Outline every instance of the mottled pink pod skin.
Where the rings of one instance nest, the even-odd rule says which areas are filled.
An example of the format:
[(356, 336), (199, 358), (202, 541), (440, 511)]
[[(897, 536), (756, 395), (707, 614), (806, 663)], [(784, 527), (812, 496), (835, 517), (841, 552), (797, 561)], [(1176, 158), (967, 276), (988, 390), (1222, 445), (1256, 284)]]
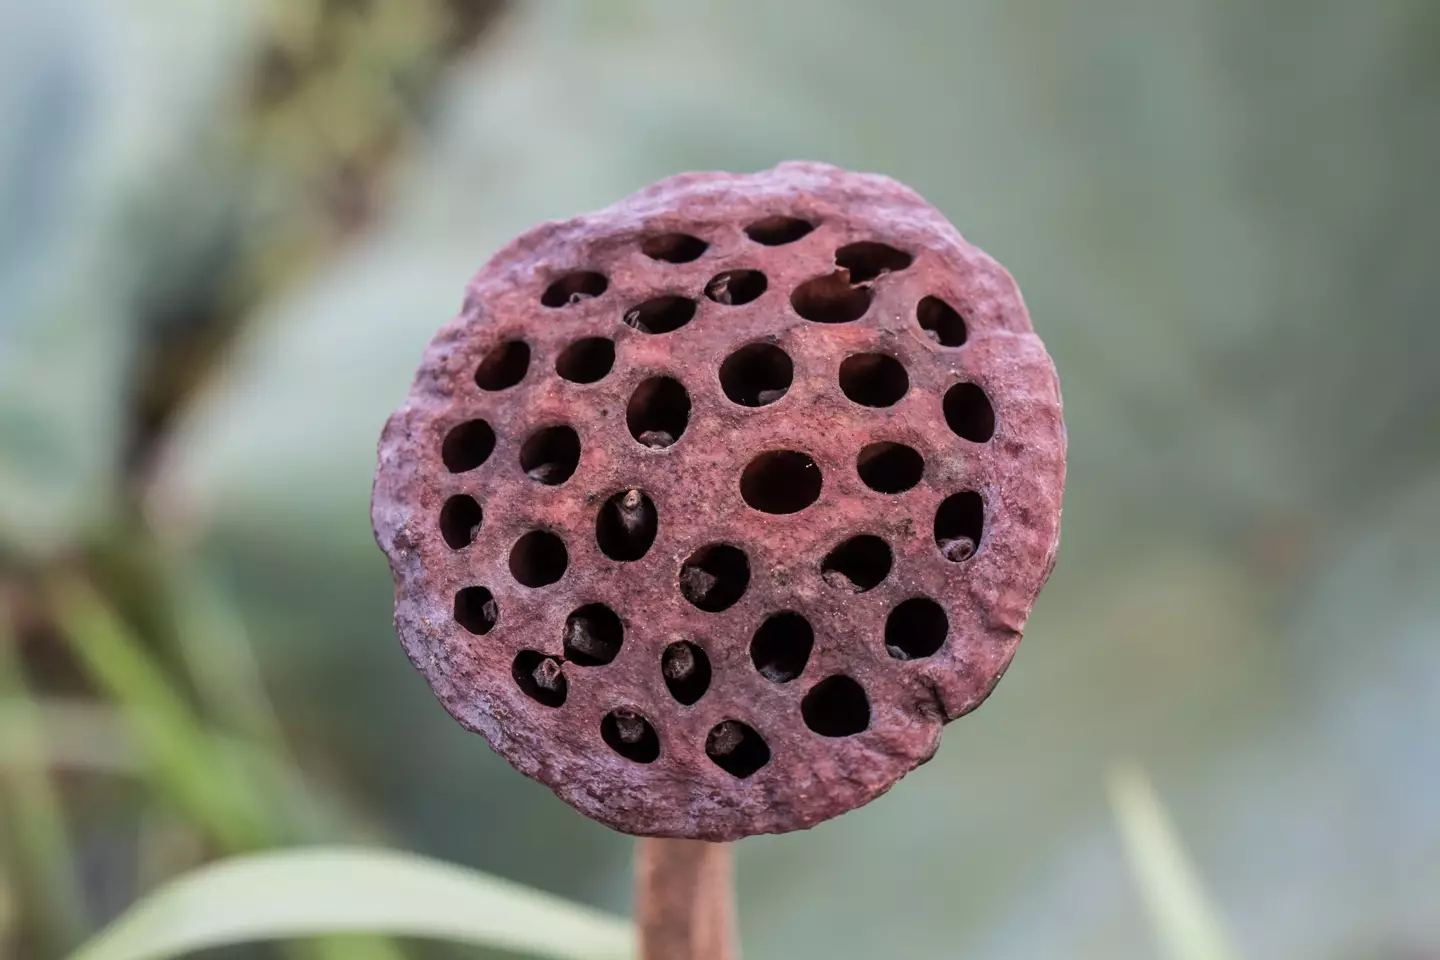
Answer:
[(529, 230), (496, 255), (469, 284), (463, 310), (430, 343), (409, 396), (383, 429), (373, 500), (373, 527), (397, 582), (396, 624), (405, 649), (448, 711), (516, 767), (588, 816), (625, 833), (719, 841), (806, 828), (871, 801), (935, 752), (943, 725), (980, 705), (1005, 671), (1057, 553), (1065, 469), (1065, 435), (1057, 377), (1011, 276), (912, 191), (890, 179), (812, 163), (788, 163), (759, 174), (696, 173), (668, 178), (602, 211)]

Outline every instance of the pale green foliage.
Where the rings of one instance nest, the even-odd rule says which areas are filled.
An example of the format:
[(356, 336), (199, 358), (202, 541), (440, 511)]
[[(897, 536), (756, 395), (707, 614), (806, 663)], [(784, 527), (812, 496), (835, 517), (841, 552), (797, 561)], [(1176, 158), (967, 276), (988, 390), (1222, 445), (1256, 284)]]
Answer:
[(490, 947), (551, 960), (624, 960), (634, 954), (631, 927), (624, 921), (491, 876), (410, 855), (380, 850), (315, 848), (249, 856), (206, 867), (169, 884), (144, 899), (70, 960), (161, 960), (204, 948), (256, 941), (340, 933), (376, 933), (447, 940)]

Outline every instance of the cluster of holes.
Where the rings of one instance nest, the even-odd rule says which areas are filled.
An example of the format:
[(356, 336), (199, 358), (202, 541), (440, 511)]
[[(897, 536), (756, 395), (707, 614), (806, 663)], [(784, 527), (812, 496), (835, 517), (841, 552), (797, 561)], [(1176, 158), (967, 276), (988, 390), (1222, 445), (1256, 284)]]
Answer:
[[(862, 240), (836, 250), (834, 271), (800, 283), (791, 293), (791, 305), (802, 318), (819, 323), (847, 323), (862, 318), (872, 303), (871, 282), (912, 265), (914, 256), (884, 243)], [(613, 663), (624, 641), (624, 624), (609, 606), (591, 602), (566, 618), (563, 658), (524, 649), (513, 660), (514, 681), (529, 697), (546, 706), (562, 706), (568, 691), (563, 662), (589, 668)], [(771, 450), (752, 458), (739, 479), (742, 499), (755, 510), (773, 514), (797, 513), (817, 501), (824, 481), (812, 457), (795, 450)], [(736, 604), (750, 584), (749, 560), (741, 548), (718, 542), (695, 551), (681, 566), (677, 586), (686, 600), (701, 610), (718, 613)], [(742, 407), (762, 407), (780, 400), (793, 384), (794, 366), (789, 354), (773, 343), (759, 342), (736, 349), (722, 364), (718, 376), (726, 397)], [(688, 425), (691, 399), (677, 379), (656, 375), (635, 388), (626, 410), (626, 425), (639, 444), (661, 450), (678, 442)], [(768, 616), (751, 637), (750, 656), (755, 669), (772, 683), (787, 684), (803, 675), (814, 646), (814, 629), (801, 613), (785, 610)], [(626, 563), (643, 558), (655, 541), (659, 519), (649, 495), (634, 489), (613, 494), (601, 507), (596, 520), (596, 543), (610, 559)], [(839, 673), (814, 683), (801, 699), (802, 720), (818, 736), (847, 737), (868, 729), (871, 709), (863, 686)], [(884, 643), (889, 656), (902, 661), (933, 656), (943, 646), (950, 626), (944, 608), (927, 597), (912, 597), (895, 606), (885, 620)], [(890, 575), (893, 553), (882, 538), (864, 533), (831, 548), (820, 565), (824, 582), (849, 594), (872, 590)], [(898, 359), (880, 352), (846, 357), (839, 370), (840, 389), (851, 402), (874, 408), (893, 406), (909, 392), (908, 374)], [(934, 544), (946, 560), (963, 563), (976, 553), (983, 533), (984, 503), (978, 492), (966, 491), (944, 499), (934, 519)], [(924, 459), (915, 449), (898, 442), (878, 440), (857, 455), (856, 470), (867, 488), (892, 495), (916, 487), (924, 473)], [(562, 484), (572, 476), (580, 459), (580, 438), (572, 427), (544, 427), (527, 438), (519, 453), (522, 471), (547, 486)], [(741, 779), (768, 764), (771, 752), (762, 735), (740, 720), (726, 719), (710, 730), (704, 746), (713, 763)], [(556, 583), (565, 573), (569, 555), (559, 535), (535, 529), (516, 540), (509, 557), (510, 574), (522, 585), (534, 588)], [(714, 673), (704, 648), (692, 640), (677, 640), (664, 648), (659, 669), (675, 702), (692, 706), (708, 691)], [(954, 384), (942, 399), (945, 423), (960, 438), (983, 444), (995, 434), (995, 412), (983, 389), (972, 382)], [(600, 737), (616, 753), (637, 763), (653, 763), (661, 751), (655, 725), (635, 709), (620, 707), (603, 717)], [(616, 363), (615, 341), (594, 335), (571, 342), (555, 361), (557, 375), (575, 384), (593, 384), (607, 377)], [(466, 473), (485, 464), (497, 446), (491, 425), (478, 418), (452, 427), (442, 443), (442, 462), (451, 473)], [(511, 339), (491, 348), (474, 371), (481, 390), (501, 391), (519, 384), (528, 372), (532, 352), (525, 342)], [(695, 318), (697, 302), (669, 293), (647, 300), (623, 314), (625, 324), (645, 334), (677, 331)], [(966, 321), (952, 305), (928, 295), (916, 307), (916, 322), (929, 338), (942, 347), (961, 347), (967, 340)], [(704, 287), (705, 297), (726, 307), (752, 303), (766, 292), (769, 280), (759, 270), (735, 269), (716, 274)], [(448, 498), (439, 517), (442, 537), (456, 551), (473, 544), (484, 517), (480, 503), (465, 493)], [(576, 270), (552, 282), (541, 295), (542, 306), (559, 309), (601, 296), (610, 285), (603, 273)], [(487, 635), (499, 619), (496, 600), (488, 588), (473, 585), (456, 592), (455, 620), (471, 634)], [(693, 263), (710, 249), (707, 240), (675, 231), (650, 237), (640, 244), (645, 257), (672, 264)], [(795, 243), (815, 230), (813, 222), (773, 215), (744, 227), (750, 240), (769, 247)]]

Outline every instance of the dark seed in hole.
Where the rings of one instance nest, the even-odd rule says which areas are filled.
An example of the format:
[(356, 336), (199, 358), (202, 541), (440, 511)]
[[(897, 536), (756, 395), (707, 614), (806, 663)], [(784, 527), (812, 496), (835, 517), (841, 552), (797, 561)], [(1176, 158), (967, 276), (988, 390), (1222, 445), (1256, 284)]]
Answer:
[(801, 219), (780, 215), (774, 215), (754, 222), (745, 227), (745, 232), (752, 241), (768, 246), (778, 246), (794, 242), (804, 237), (814, 230), (814, 224)]
[(619, 653), (623, 642), (624, 630), (621, 620), (607, 605), (592, 602), (572, 612), (567, 619), (564, 634), (564, 647), (566, 659), (582, 666), (601, 666), (611, 663)]
[(668, 645), (662, 656), (662, 674), (668, 689), (676, 701), (687, 706), (696, 703), (706, 692), (711, 682), (712, 672), (709, 659), (702, 647), (687, 641), (677, 641)]
[(748, 778), (768, 763), (771, 757), (770, 749), (763, 738), (752, 728), (738, 720), (725, 720), (715, 726), (708, 734), (706, 744), (706, 753), (717, 766), (738, 779)]
[(686, 430), (691, 408), (689, 394), (680, 382), (670, 377), (653, 377), (641, 383), (634, 392), (627, 406), (626, 419), (628, 428), (637, 441), (648, 447), (661, 448), (674, 444)]
[(793, 364), (786, 352), (771, 343), (754, 343), (740, 348), (728, 356), (720, 367), (719, 376), (722, 388), (729, 399), (738, 404), (751, 407), (764, 406), (777, 400), (787, 392), (793, 380)]
[(522, 446), (520, 457), (521, 467), (528, 477), (545, 485), (560, 485), (570, 478), (578, 465), (581, 450), (580, 439), (574, 429), (568, 426), (555, 426), (542, 429), (531, 435)]
[(983, 533), (984, 515), (984, 503), (980, 494), (973, 491), (965, 491), (946, 498), (938, 508), (934, 523), (934, 535), (937, 546), (944, 557), (953, 562), (964, 562), (976, 553)]
[(913, 263), (913, 256), (883, 243), (865, 241), (846, 245), (836, 252), (835, 261), (838, 266), (848, 271), (851, 283), (861, 283), (873, 280), (886, 273), (904, 270)]
[(605, 292), (608, 287), (608, 280), (604, 275), (591, 271), (569, 273), (553, 282), (542, 295), (541, 302), (546, 307), (557, 308), (576, 304), (599, 296)]
[(814, 635), (813, 628), (803, 616), (791, 610), (769, 616), (754, 635), (750, 647), (751, 660), (759, 673), (774, 683), (786, 683), (799, 677), (804, 670), (813, 647)]
[(627, 325), (643, 333), (662, 334), (677, 330), (690, 322), (696, 311), (696, 302), (688, 298), (672, 295), (666, 295), (649, 300), (627, 311), (622, 319)]
[(754, 301), (765, 292), (768, 282), (764, 274), (754, 270), (735, 270), (720, 273), (708, 283), (705, 289), (707, 297), (713, 301), (725, 305), (738, 306)]
[(619, 708), (607, 714), (601, 724), (601, 735), (605, 743), (619, 755), (633, 762), (648, 764), (658, 758), (660, 751), (659, 738), (652, 724), (638, 712), (625, 708)]
[(496, 624), (498, 617), (498, 606), (492, 594), (488, 589), (478, 586), (470, 586), (457, 591), (453, 604), (454, 620), (471, 634), (482, 635), (489, 633)]
[(534, 530), (522, 536), (512, 548), (509, 558), (509, 568), (516, 581), (525, 586), (535, 588), (546, 586), (560, 580), (568, 566), (568, 553), (563, 541), (553, 533), (541, 530)]
[(848, 676), (836, 675), (820, 681), (802, 698), (801, 709), (803, 720), (813, 732), (826, 737), (845, 737), (860, 733), (869, 728), (870, 710), (867, 696), (860, 684)]
[(753, 508), (769, 514), (787, 514), (799, 511), (813, 504), (820, 496), (822, 485), (821, 471), (813, 459), (804, 453), (783, 450), (765, 452), (754, 458), (746, 467), (741, 476), (740, 484), (742, 499)]
[(708, 248), (708, 243), (700, 238), (682, 233), (668, 233), (647, 238), (641, 245), (642, 252), (651, 259), (672, 263), (687, 263), (698, 259)]
[(634, 489), (613, 495), (602, 506), (597, 517), (596, 528), (597, 541), (603, 553), (612, 559), (623, 562), (639, 560), (648, 552), (656, 537), (658, 520), (653, 502), (641, 491)]
[(879, 537), (871, 535), (860, 535), (845, 541), (830, 551), (822, 562), (822, 576), (829, 585), (849, 593), (862, 593), (879, 585), (888, 576), (893, 564), (893, 554), (887, 543)]
[(908, 374), (900, 361), (886, 354), (874, 353), (850, 355), (840, 365), (839, 380), (842, 391), (852, 402), (871, 407), (886, 407), (894, 404), (904, 397), (909, 387)]
[(907, 660), (926, 658), (938, 652), (943, 645), (948, 631), (948, 618), (943, 608), (933, 600), (925, 597), (915, 597), (902, 602), (891, 611), (887, 618), (885, 628), (885, 642), (887, 651), (894, 659)]
[(448, 546), (457, 550), (469, 546), (477, 536), (483, 520), (483, 511), (480, 505), (473, 497), (463, 494), (457, 494), (449, 498), (442, 508), (440, 516), (440, 527), (443, 538)]
[(995, 433), (996, 421), (993, 408), (983, 389), (973, 383), (960, 383), (953, 386), (946, 392), (943, 402), (943, 409), (946, 422), (954, 433), (964, 439), (974, 442), (987, 442)]
[(933, 296), (927, 296), (920, 301), (917, 308), (917, 318), (920, 326), (932, 340), (945, 347), (957, 347), (963, 345), (968, 337), (965, 322), (956, 310), (943, 300)]
[(679, 587), (683, 596), (696, 607), (707, 612), (717, 612), (727, 609), (739, 600), (747, 588), (750, 580), (750, 570), (747, 557), (743, 551), (729, 544), (710, 544), (694, 552), (682, 565), (679, 577)]
[(442, 444), (442, 462), (451, 473), (462, 473), (479, 467), (487, 460), (495, 447), (496, 437), (490, 425), (483, 420), (476, 419), (459, 424), (448, 432)]
[(512, 387), (523, 379), (528, 369), (531, 353), (529, 346), (522, 341), (508, 341), (491, 349), (477, 367), (474, 381), (481, 389), (494, 392)]
[(525, 650), (517, 654), (512, 666), (512, 677), (521, 690), (532, 699), (548, 707), (560, 707), (566, 700), (568, 686), (560, 662), (534, 650)]
[(878, 442), (864, 446), (857, 458), (857, 471), (862, 481), (871, 489), (884, 494), (897, 494), (913, 488), (923, 477), (924, 461), (921, 455), (911, 447), (894, 442)]
[(578, 340), (571, 344), (561, 353), (556, 362), (556, 371), (565, 380), (577, 383), (586, 384), (597, 382), (609, 374), (613, 366), (615, 358), (615, 346), (612, 340), (602, 337), (589, 337)]
[(860, 319), (868, 309), (872, 295), (868, 287), (852, 285), (845, 273), (839, 272), (813, 278), (802, 283), (791, 293), (791, 303), (797, 314), (809, 321), (821, 323), (846, 323)]

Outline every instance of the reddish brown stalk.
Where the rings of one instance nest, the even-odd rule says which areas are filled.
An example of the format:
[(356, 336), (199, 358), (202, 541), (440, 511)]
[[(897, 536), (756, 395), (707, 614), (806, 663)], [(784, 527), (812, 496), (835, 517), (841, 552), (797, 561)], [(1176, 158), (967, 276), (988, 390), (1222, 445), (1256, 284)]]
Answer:
[(737, 960), (731, 849), (730, 845), (688, 840), (642, 838), (637, 842), (636, 869), (637, 888), (636, 915), (640, 944), (640, 960)]

